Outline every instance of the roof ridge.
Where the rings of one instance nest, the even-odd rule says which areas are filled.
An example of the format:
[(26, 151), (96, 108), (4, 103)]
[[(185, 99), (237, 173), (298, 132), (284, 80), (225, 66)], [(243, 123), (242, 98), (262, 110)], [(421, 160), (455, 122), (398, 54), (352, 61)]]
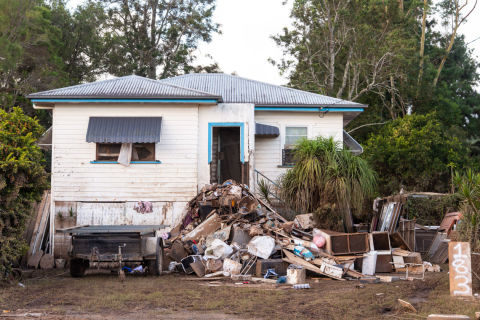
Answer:
[[(195, 89), (184, 87), (166, 82), (163, 82), (164, 79), (159, 79), (161, 80), (146, 78), (145, 79), (164, 85), (165, 85), (176, 88), (178, 88), (189, 91), (199, 93), (205, 95), (212, 96), (213, 94), (208, 92), (202, 91)], [(135, 76), (138, 77), (140, 76)], [(140, 77), (143, 78), (145, 77)]]
[(191, 74), (186, 74), (170, 78), (162, 79), (165, 80), (176, 78), (181, 78), (193, 75), (203, 76), (216, 75), (222, 75), (227, 76), (231, 78), (236, 78), (251, 82), (269, 86), (270, 87), (278, 87), (292, 91), (304, 94), (308, 94), (314, 96), (318, 96), (325, 97), (336, 100), (338, 104), (343, 102), (347, 102), (349, 104), (359, 104), (358, 102), (350, 101), (335, 97), (333, 97), (321, 94), (308, 91), (302, 90), (281, 85), (277, 85), (266, 82), (261, 81), (243, 77), (241, 76), (233, 75), (225, 73), (189, 73)]
[(46, 95), (52, 92), (61, 92), (66, 90), (73, 89), (80, 87), (88, 87), (100, 84), (101, 83), (108, 83), (116, 81), (120, 81), (124, 79), (133, 78), (138, 78), (142, 80), (152, 82), (164, 86), (185, 90), (185, 91), (199, 94), (210, 97), (213, 95), (210, 93), (198, 90), (164, 82), (156, 79), (152, 79), (145, 77), (133, 74), (131, 75), (123, 76), (119, 77), (114, 75), (114, 78), (85, 83), (69, 86), (61, 88), (48, 90), (35, 93), (35, 94)]

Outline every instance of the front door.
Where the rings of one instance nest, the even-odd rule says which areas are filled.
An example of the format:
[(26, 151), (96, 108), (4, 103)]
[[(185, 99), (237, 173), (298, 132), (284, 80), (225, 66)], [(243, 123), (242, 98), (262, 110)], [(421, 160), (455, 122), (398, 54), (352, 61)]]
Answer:
[(230, 179), (240, 183), (242, 182), (242, 164), (240, 160), (240, 154), (241, 150), (240, 145), (241, 141), (240, 136), (240, 127), (213, 127), (212, 161), (211, 164), (211, 182), (220, 183)]

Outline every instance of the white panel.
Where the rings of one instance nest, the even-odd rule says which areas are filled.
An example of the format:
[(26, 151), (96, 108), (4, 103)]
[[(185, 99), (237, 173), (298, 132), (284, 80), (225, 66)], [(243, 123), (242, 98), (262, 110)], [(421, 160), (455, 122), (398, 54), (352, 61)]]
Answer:
[(313, 139), (319, 136), (328, 137), (332, 137), (336, 140), (342, 142), (343, 140), (343, 113), (328, 113), (320, 117), (319, 114), (307, 112), (269, 112), (257, 111), (255, 114), (255, 121), (262, 124), (271, 125), (278, 127), (280, 131), (280, 136), (275, 138), (255, 138), (255, 169), (266, 175), (270, 179), (276, 181), (289, 169), (281, 167), (282, 163), (282, 152), (285, 142), (285, 127), (307, 127), (308, 138)]
[(140, 213), (133, 209), (137, 202), (115, 203), (89, 202), (82, 202), (77, 204), (77, 225), (160, 225), (162, 224), (167, 226), (166, 229), (172, 228), (180, 222), (183, 216), (183, 212), (188, 202), (152, 202), (152, 206), (153, 212), (149, 213)]
[[(141, 104), (74, 104), (56, 105), (53, 114), (53, 132), (54, 146), (52, 180), (55, 201), (82, 201), (87, 202), (98, 201), (102, 202), (113, 201), (184, 201), (196, 195), (197, 183), (198, 105), (189, 105)], [(161, 161), (161, 164), (131, 164), (128, 168), (117, 164), (94, 164), (90, 163), (95, 157), (96, 148), (94, 143), (85, 142), (89, 116), (159, 116), (163, 117), (160, 142), (156, 144), (156, 159)]]

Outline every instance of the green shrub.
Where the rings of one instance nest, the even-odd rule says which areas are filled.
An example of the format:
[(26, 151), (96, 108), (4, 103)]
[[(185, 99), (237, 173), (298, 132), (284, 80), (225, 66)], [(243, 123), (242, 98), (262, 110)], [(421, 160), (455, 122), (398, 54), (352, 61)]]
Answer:
[(472, 251), (480, 252), (480, 173), (473, 172), (472, 170), (467, 170), (465, 174), (462, 175), (457, 172), (454, 178), (457, 191), (462, 200), (460, 208), (463, 216), (458, 224), (458, 240), (463, 241), (470, 242)]
[(416, 219), (417, 224), (426, 225), (439, 225), (444, 217), (445, 214), (449, 212), (453, 212), (458, 210), (460, 202), (460, 197), (456, 194), (446, 194), (444, 195), (437, 195), (417, 197), (413, 196), (408, 196), (406, 204), (406, 211), (408, 215), (408, 219)]
[[(331, 138), (327, 139), (320, 137), (314, 140), (303, 140), (299, 142), (294, 151), (296, 163), (294, 167), (286, 172), (281, 181), (281, 198), (297, 212), (315, 212), (319, 219), (324, 221), (332, 217), (345, 219), (352, 212), (361, 212), (365, 201), (374, 194), (376, 187), (376, 175), (365, 160), (352, 154), (349, 150), (341, 148), (340, 144)], [(338, 221), (332, 221), (329, 225), (338, 225)]]
[(434, 113), (424, 115), (413, 114), (392, 121), (385, 125), (377, 134), (370, 136), (365, 146), (365, 151), (363, 156), (379, 174), (379, 192), (384, 195), (390, 195), (398, 192), (402, 187), (409, 191), (446, 192), (451, 191), (451, 167), (461, 168), (470, 166), (469, 149), (459, 138), (448, 134)]
[(42, 152), (35, 143), (43, 131), (37, 120), (25, 115), (20, 108), (15, 108), (10, 112), (0, 111), (0, 277), (26, 252), (27, 247), (22, 237), (26, 221), (30, 213), (34, 202), (40, 200), (42, 193), (48, 186), (47, 175), (44, 169)]

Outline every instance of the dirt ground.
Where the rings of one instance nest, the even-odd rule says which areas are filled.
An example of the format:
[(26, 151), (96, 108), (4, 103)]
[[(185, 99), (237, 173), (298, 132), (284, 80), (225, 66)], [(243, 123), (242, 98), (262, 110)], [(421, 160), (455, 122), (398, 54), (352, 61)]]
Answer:
[[(453, 298), (449, 296), (448, 273), (428, 273), (425, 280), (399, 281), (391, 283), (367, 284), (357, 281), (309, 280), (312, 289), (296, 290), (287, 286), (247, 284), (236, 285), (230, 281), (187, 281), (196, 277), (176, 274), (165, 275), (160, 277), (148, 276), (128, 276), (124, 282), (120, 281), (116, 275), (105, 273), (88, 274), (82, 278), (71, 278), (66, 271), (52, 271), (44, 272), (36, 271), (20, 285), (6, 285), (0, 288), (0, 319), (14, 319), (34, 317), (44, 319), (250, 319), (423, 319), (432, 313), (465, 314), (474, 319), (475, 311), (480, 311), (480, 300), (475, 298), (469, 299)], [(409, 302), (417, 309), (417, 313), (406, 310), (399, 305), (397, 299), (403, 299)]]

